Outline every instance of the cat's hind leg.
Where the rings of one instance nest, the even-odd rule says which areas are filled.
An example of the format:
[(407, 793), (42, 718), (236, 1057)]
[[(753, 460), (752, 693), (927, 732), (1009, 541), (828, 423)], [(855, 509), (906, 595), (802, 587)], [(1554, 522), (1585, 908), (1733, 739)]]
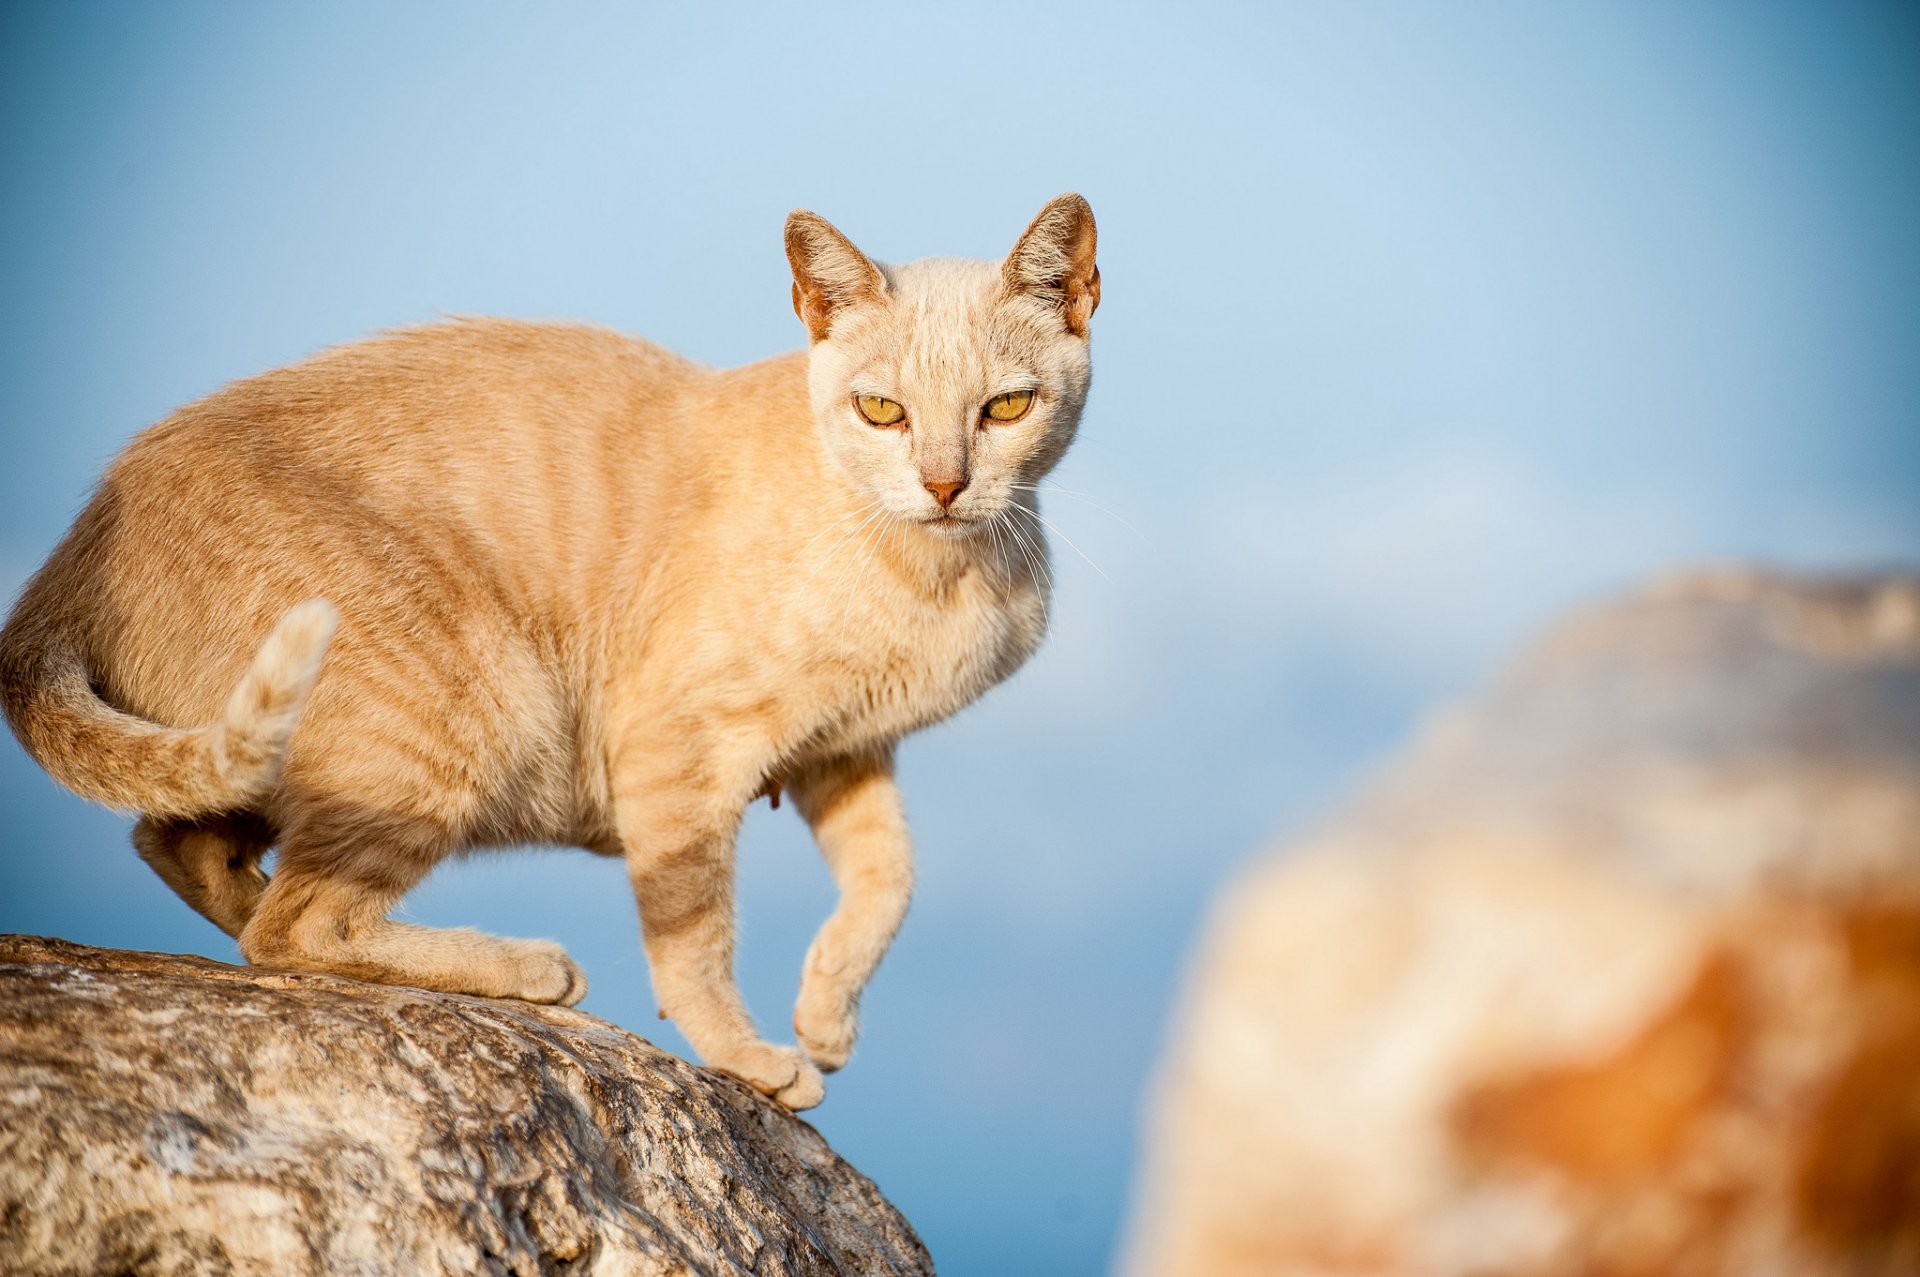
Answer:
[(448, 992), (572, 1006), (586, 994), (586, 977), (558, 944), (548, 941), (505, 939), (466, 929), (433, 928), (391, 921), (388, 911), (452, 849), (446, 833), (429, 822), (373, 813), (338, 813), (321, 810), (289, 823), (283, 834), (275, 871), (239, 941), (246, 958), (256, 964), (326, 972), (365, 980)]
[(841, 892), (840, 902), (811, 945), (804, 963), (794, 1022), (800, 1047), (824, 1072), (840, 1068), (851, 1055), (857, 1035), (859, 998), (905, 918), (913, 887), (912, 845), (889, 758), (844, 761), (794, 776), (792, 786), (797, 807), (808, 822)]
[(189, 820), (164, 820), (144, 816), (133, 829), (132, 840), (140, 857), (187, 903), (229, 935), (239, 938), (269, 881), (258, 865), (273, 838), (265, 822), (247, 812)]

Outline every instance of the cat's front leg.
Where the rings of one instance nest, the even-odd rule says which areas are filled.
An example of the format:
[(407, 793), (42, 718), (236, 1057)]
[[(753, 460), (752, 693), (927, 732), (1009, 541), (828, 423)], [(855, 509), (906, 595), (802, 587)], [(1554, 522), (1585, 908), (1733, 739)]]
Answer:
[(894, 780), (891, 749), (871, 756), (844, 759), (800, 771), (789, 780), (797, 806), (808, 822), (841, 891), (840, 903), (816, 936), (804, 963), (794, 1022), (799, 1043), (810, 1059), (826, 1072), (845, 1064), (856, 1042), (860, 996), (891, 943), (907, 911), (914, 881), (911, 844), (898, 788)]
[(663, 1016), (671, 1017), (705, 1063), (735, 1075), (794, 1111), (815, 1106), (824, 1096), (822, 1074), (796, 1050), (762, 1041), (740, 996), (734, 976), (734, 868), (736, 833), (745, 796), (687, 759), (683, 749), (661, 742), (655, 748), (622, 751), (635, 761), (615, 772), (615, 804), (626, 862), (638, 905), (654, 988)]

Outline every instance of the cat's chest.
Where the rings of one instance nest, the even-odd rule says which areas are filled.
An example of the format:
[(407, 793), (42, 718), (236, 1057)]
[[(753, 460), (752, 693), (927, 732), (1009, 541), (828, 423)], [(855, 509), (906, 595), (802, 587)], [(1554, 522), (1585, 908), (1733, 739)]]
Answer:
[(949, 716), (1007, 677), (1034, 652), (1045, 629), (1046, 600), (1036, 586), (1012, 586), (982, 578), (965, 580), (940, 596), (884, 587), (847, 602), (826, 616), (808, 607), (794, 633), (794, 673), (788, 705), (792, 742), (834, 752), (890, 741)]

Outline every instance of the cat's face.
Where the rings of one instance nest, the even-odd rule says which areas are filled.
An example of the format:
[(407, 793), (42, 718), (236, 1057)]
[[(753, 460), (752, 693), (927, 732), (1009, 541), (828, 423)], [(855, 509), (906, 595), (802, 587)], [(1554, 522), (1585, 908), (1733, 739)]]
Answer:
[(786, 242), (795, 273), (794, 304), (812, 337), (809, 376), (812, 406), (829, 451), (855, 488), (895, 518), (947, 538), (976, 535), (1058, 462), (1073, 438), (1089, 383), (1088, 323), (1099, 294), (1091, 210), (1078, 195), (1065, 195), (1048, 204), (1002, 263), (934, 258), (897, 267), (874, 264), (824, 220), (803, 211), (789, 217)]

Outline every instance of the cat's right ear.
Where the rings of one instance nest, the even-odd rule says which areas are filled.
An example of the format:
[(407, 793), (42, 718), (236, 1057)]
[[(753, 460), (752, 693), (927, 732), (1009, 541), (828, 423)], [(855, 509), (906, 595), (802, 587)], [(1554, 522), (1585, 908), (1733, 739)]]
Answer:
[(834, 315), (845, 307), (883, 299), (887, 287), (880, 269), (827, 220), (805, 209), (789, 213), (785, 228), (785, 248), (794, 275), (793, 302), (796, 313), (806, 326), (813, 342), (826, 338)]
[(1070, 333), (1085, 338), (1090, 319), (1100, 300), (1100, 275), (1096, 261), (1096, 228), (1089, 203), (1077, 193), (1066, 193), (1050, 201), (1034, 219), (1003, 263), (1003, 278), (1007, 289), (1039, 298), (1059, 311)]

